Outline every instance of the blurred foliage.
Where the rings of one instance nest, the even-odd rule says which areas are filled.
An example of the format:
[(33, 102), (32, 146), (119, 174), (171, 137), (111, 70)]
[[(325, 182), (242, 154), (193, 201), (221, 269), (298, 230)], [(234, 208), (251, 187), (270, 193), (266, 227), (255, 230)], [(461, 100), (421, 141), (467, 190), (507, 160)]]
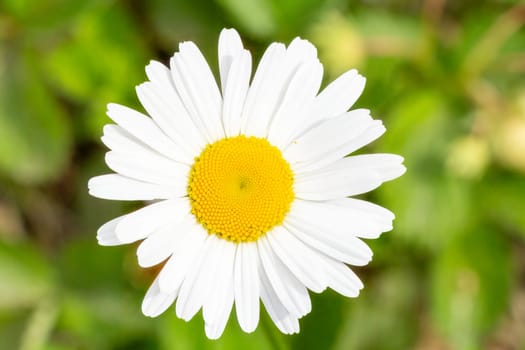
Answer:
[[(1, 0), (0, 9), (0, 349), (321, 349), (525, 349), (525, 10), (525, 4), (515, 0), (446, 1), (350, 0), (191, 0), (113, 1), (97, 0)], [(105, 170), (99, 138), (107, 118), (104, 114), (107, 102), (123, 103), (140, 109), (133, 87), (146, 79), (143, 70), (149, 59), (168, 60), (179, 41), (195, 40), (216, 68), (216, 43), (221, 27), (236, 27), (257, 59), (271, 40), (288, 41), (299, 34), (316, 44), (329, 80), (355, 66), (367, 77), (367, 87), (358, 104), (384, 120), (388, 133), (367, 149), (404, 155), (408, 174), (365, 197), (392, 209), (397, 216), (394, 230), (371, 244), (376, 257), (368, 267), (355, 269), (366, 285), (359, 299), (346, 299), (331, 292), (313, 296), (313, 312), (301, 321), (302, 333), (289, 337), (281, 335), (263, 312), (260, 328), (250, 336), (241, 332), (232, 315), (224, 336), (214, 343), (205, 338), (200, 316), (188, 323), (177, 319), (172, 311), (152, 320), (141, 315), (140, 301), (157, 270), (142, 270), (136, 266), (134, 246), (107, 248), (96, 247), (95, 230), (105, 221), (134, 207), (87, 197), (86, 179)]]

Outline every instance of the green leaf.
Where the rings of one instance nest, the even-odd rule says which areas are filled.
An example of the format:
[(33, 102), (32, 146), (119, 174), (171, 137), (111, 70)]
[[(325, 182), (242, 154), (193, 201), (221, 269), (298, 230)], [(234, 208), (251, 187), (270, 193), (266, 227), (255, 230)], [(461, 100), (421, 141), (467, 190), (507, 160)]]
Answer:
[(288, 40), (300, 34), (309, 23), (317, 18), (324, 4), (324, 1), (318, 0), (247, 0), (242, 2), (233, 0), (216, 0), (217, 3), (231, 16), (239, 30), (245, 32), (251, 36), (263, 39), (276, 38), (276, 36), (281, 40)]
[(490, 178), (485, 182), (485, 186), (480, 186), (478, 196), (479, 210), (484, 212), (485, 217), (489, 218), (495, 225), (514, 231), (525, 238), (525, 203), (523, 199), (525, 196), (525, 183), (521, 175), (512, 176), (497, 174), (500, 176)]
[(36, 29), (33, 33), (39, 35), (38, 31), (44, 29), (55, 29), (64, 22), (72, 19), (77, 14), (83, 10), (91, 3), (99, 0), (79, 0), (75, 1), (63, 0), (48, 0), (44, 1), (36, 0), (3, 0), (1, 5), (6, 13), (14, 18), (22, 26), (26, 29)]
[(27, 312), (20, 312), (19, 310), (15, 310), (19, 312), (12, 312), (0, 313), (0, 339), (2, 339), (2, 347), (6, 349), (19, 349), (20, 345), (20, 339), (23, 333), (26, 326), (27, 321), (28, 317)]
[(216, 0), (219, 5), (232, 17), (238, 26), (240, 31), (244, 31), (255, 37), (264, 38), (271, 36), (276, 32), (277, 24), (272, 11), (271, 3), (267, 0), (246, 0), (241, 2), (234, 0)]
[(345, 298), (338, 294), (330, 291), (326, 291), (321, 295), (311, 294), (312, 304), (312, 312), (300, 320), (301, 330), (299, 334), (293, 336), (292, 340), (294, 349), (328, 349), (332, 348), (342, 325), (345, 301)]
[(171, 308), (159, 319), (160, 323), (159, 333), (162, 349), (170, 350), (187, 349), (218, 350), (236, 350), (251, 349), (258, 350), (271, 349), (273, 344), (265, 331), (264, 326), (260, 324), (256, 330), (250, 334), (244, 333), (240, 328), (235, 317), (235, 308), (230, 315), (229, 321), (223, 334), (218, 340), (208, 340), (204, 331), (204, 324), (201, 312), (188, 323), (175, 317), (173, 308)]
[(38, 183), (54, 179), (62, 172), (68, 161), (72, 139), (70, 126), (61, 108), (43, 84), (39, 70), (37, 53), (27, 47), (12, 43), (6, 47), (7, 51), (0, 52), (0, 171), (20, 183)]
[[(424, 179), (412, 173), (407, 173), (401, 178), (384, 186), (378, 194), (381, 198), (380, 203), (396, 213), (393, 235), (404, 238), (410, 243), (430, 251), (438, 251), (446, 247), (449, 241), (460, 235), (474, 224), (480, 214), (472, 210), (470, 187), (467, 183), (454, 179), (447, 178), (439, 179)], [(411, 162), (406, 162), (409, 170)]]
[(479, 229), (458, 239), (444, 253), (437, 256), (432, 275), (431, 300), (431, 309), (433, 318), (439, 330), (447, 337), (455, 349), (480, 349), (485, 333), (499, 320), (508, 305), (511, 280), (511, 252), (507, 243), (500, 232), (487, 229)]
[[(101, 289), (105, 290), (119, 288), (125, 285), (125, 270), (123, 264), (126, 250), (132, 252), (133, 247), (102, 247), (97, 244), (95, 236), (95, 232), (92, 234), (81, 239), (72, 240), (65, 246), (59, 259), (60, 275), (64, 284), (70, 288), (86, 291), (91, 290), (95, 291)], [(134, 258), (128, 260), (129, 268), (136, 268)], [(77, 273), (80, 265), (83, 271), (90, 271), (93, 273)]]
[(368, 37), (386, 37), (397, 42), (389, 44), (416, 44), (420, 38), (422, 29), (421, 24), (417, 17), (403, 14), (395, 13), (391, 11), (383, 10), (368, 10), (357, 12), (353, 18), (355, 23), (363, 34)]
[(380, 141), (380, 149), (403, 155), (408, 172), (400, 178), (384, 185), (377, 191), (381, 203), (396, 213), (395, 233), (403, 236), (411, 242), (432, 250), (439, 249), (455, 236), (461, 234), (477, 220), (476, 212), (471, 210), (472, 197), (470, 184), (450, 176), (446, 172), (447, 151), (454, 135), (462, 129), (458, 122), (450, 118), (447, 106), (443, 105), (440, 94), (430, 91), (414, 92), (410, 100), (402, 101), (391, 113), (386, 122), (387, 132)]
[(132, 295), (126, 290), (108, 289), (101, 288), (98, 292), (81, 292), (69, 290), (64, 295), (62, 299), (62, 310), (57, 327), (57, 332), (63, 332), (71, 337), (69, 344), (73, 341), (74, 348), (89, 349), (93, 348), (100, 349), (145, 349), (158, 348), (156, 339), (152, 336), (154, 332), (155, 321), (143, 316), (140, 310), (140, 296)]
[(165, 61), (177, 50), (179, 42), (190, 40), (194, 41), (204, 53), (209, 62), (213, 65), (217, 61), (211, 58), (217, 56), (217, 41), (220, 29), (226, 26), (224, 22), (228, 15), (221, 6), (214, 1), (204, 0), (153, 0), (144, 3), (145, 5), (143, 9), (147, 13), (148, 25), (151, 25), (150, 33), (155, 35), (158, 45), (162, 49)]
[(24, 244), (13, 245), (4, 243), (0, 241), (0, 281), (0, 310), (14, 310), (26, 307), (32, 307), (44, 297), (53, 292), (55, 279), (53, 271), (48, 261), (37, 251), (31, 246)]
[(111, 6), (107, 2), (83, 12), (71, 26), (72, 35), (57, 42), (43, 57), (43, 65), (52, 83), (56, 89), (82, 107), (76, 117), (77, 129), (81, 138), (99, 138), (103, 125), (110, 121), (105, 115), (106, 104), (112, 102), (137, 104), (134, 87), (145, 80), (144, 67), (147, 61), (147, 50), (128, 14), (120, 6)]
[(269, 0), (274, 18), (278, 25), (279, 33), (282, 33), (281, 36), (285, 36), (289, 39), (301, 34), (304, 30), (303, 28), (309, 23), (317, 19), (323, 7), (326, 7), (326, 2), (322, 0)]
[(415, 334), (413, 330), (417, 328), (418, 317), (416, 300), (418, 288), (421, 284), (413, 267), (405, 265), (401, 267), (385, 269), (373, 279), (364, 282), (365, 286), (358, 299), (350, 299), (345, 301), (346, 307), (343, 312), (345, 316), (339, 329), (334, 349), (338, 350), (353, 349), (379, 349), (392, 350), (413, 348)]

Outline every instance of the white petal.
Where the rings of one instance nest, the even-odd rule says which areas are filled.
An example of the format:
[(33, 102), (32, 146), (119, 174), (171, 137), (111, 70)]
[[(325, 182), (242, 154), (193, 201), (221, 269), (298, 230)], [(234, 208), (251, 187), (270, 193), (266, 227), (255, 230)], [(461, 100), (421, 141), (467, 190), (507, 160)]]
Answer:
[(268, 313), (272, 320), (281, 332), (285, 334), (293, 334), (299, 332), (299, 326), (298, 317), (292, 315), (285, 307), (273, 288), (260, 262), (259, 263), (260, 279), (261, 299)]
[(375, 239), (382, 233), (392, 230), (392, 222), (395, 217), (391, 211), (372, 203), (366, 201), (353, 198), (345, 198), (341, 199), (328, 201), (319, 204), (327, 209), (318, 209), (324, 212), (329, 211), (330, 219), (336, 225), (358, 237)]
[[(320, 279), (320, 283), (333, 289), (337, 292), (348, 297), (356, 297), (363, 287), (362, 283), (352, 270), (343, 263), (334, 259), (315, 249), (304, 246), (304, 252), (297, 258), (299, 265), (301, 262), (304, 266), (303, 268), (308, 274), (309, 268), (313, 278)], [(283, 239), (283, 245), (296, 247), (303, 244), (284, 228), (281, 235), (274, 237), (277, 239)], [(294, 253), (299, 250), (294, 249)]]
[(172, 220), (155, 231), (140, 244), (137, 250), (138, 263), (142, 267), (150, 267), (158, 264), (167, 259), (173, 252), (185, 237), (186, 232), (184, 232), (185, 226), (184, 221), (170, 219)]
[(178, 193), (182, 195), (186, 192), (187, 175), (189, 172), (189, 166), (165, 157), (141, 142), (135, 138), (121, 127), (116, 125), (105, 125), (102, 140), (112, 151), (106, 154), (106, 162), (110, 168), (124, 176), (147, 182), (170, 186), (174, 185), (179, 187)]
[(306, 180), (320, 176), (332, 176), (342, 171), (349, 171), (350, 168), (352, 172), (366, 172), (375, 171), (379, 173), (384, 181), (390, 181), (400, 176), (399, 172), (404, 172), (405, 168), (401, 163), (405, 160), (401, 156), (393, 154), (385, 154), (378, 153), (374, 154), (367, 154), (351, 156), (338, 160), (330, 165), (320, 169), (308, 172), (301, 173), (300, 178)]
[(203, 309), (203, 316), (205, 323), (205, 332), (209, 339), (218, 339), (223, 332), (230, 315), (234, 300), (234, 264), (237, 245), (227, 241), (221, 240), (219, 255), (216, 262), (217, 267), (213, 282), (213, 291), (204, 302)]
[(227, 81), (223, 83), (223, 104), (222, 115), (226, 136), (232, 137), (239, 135), (242, 123), (242, 112), (249, 86), (249, 81), (251, 73), (251, 56), (249, 52), (244, 49), (233, 61), (228, 71)]
[(308, 111), (313, 100), (319, 89), (322, 80), (323, 72), (323, 68), (318, 60), (311, 60), (302, 64), (295, 75), (294, 75), (286, 92), (283, 101), (275, 115), (270, 126), (268, 136), (268, 140), (274, 145), (282, 149), (289, 143), (290, 139), (304, 123), (304, 115)]
[(145, 316), (151, 317), (155, 317), (159, 315), (165, 311), (174, 301), (177, 295), (177, 291), (169, 293), (164, 293), (159, 289), (158, 278), (157, 278), (150, 287), (146, 294), (142, 304), (142, 311)]
[(153, 149), (134, 137), (120, 126), (112, 124), (106, 124), (103, 129), (104, 133), (100, 140), (110, 149), (116, 152), (127, 155), (146, 158), (152, 154), (157, 154)]
[[(357, 266), (366, 265), (371, 259), (373, 254), (370, 248), (363, 242), (348, 231), (352, 230), (341, 225), (342, 220), (344, 223), (344, 216), (340, 215), (334, 215), (332, 211), (338, 210), (343, 212), (345, 208), (334, 206), (331, 207), (323, 203), (305, 201), (297, 199), (293, 203), (289, 213), (286, 218), (284, 225), (289, 231), (302, 241), (312, 247), (338, 260)], [(332, 221), (333, 218), (340, 221)]]
[(195, 315), (202, 306), (208, 297), (213, 291), (214, 285), (210, 282), (213, 282), (217, 267), (217, 261), (220, 256), (218, 253), (222, 239), (212, 234), (207, 237), (202, 249), (198, 252), (193, 265), (188, 271), (188, 273), (181, 286), (180, 292), (176, 304), (176, 313), (179, 318), (188, 321)]
[(351, 106), (355, 103), (364, 90), (366, 79), (362, 76), (354, 69), (353, 69), (343, 74), (331, 83), (318, 95), (305, 118), (308, 122), (312, 123), (337, 116), (349, 110)]
[(290, 162), (294, 173), (300, 173), (321, 168), (335, 161), (356, 150), (377, 138), (384, 133), (385, 129), (381, 121), (372, 119), (369, 114), (368, 110), (360, 109), (348, 112), (340, 116), (325, 121), (321, 123), (296, 139), (290, 145), (283, 153), (284, 157)]
[[(179, 114), (173, 112), (173, 109), (166, 105), (165, 99), (162, 88), (150, 82), (144, 82), (136, 87), (136, 93), (141, 103), (157, 124), (161, 129), (177, 146), (176, 150), (179, 158), (183, 158), (183, 163), (191, 163), (191, 156), (196, 153), (196, 148), (195, 144), (191, 143), (188, 138), (183, 132), (191, 133), (192, 127), (184, 127), (185, 124), (177, 125)], [(180, 114), (180, 119), (185, 120), (184, 116)]]
[(313, 178), (312, 179), (294, 183), (294, 192), (298, 198), (309, 200), (328, 200), (365, 193), (379, 187), (382, 183), (380, 176), (374, 173), (368, 175), (360, 173), (351, 173), (351, 175), (345, 178), (342, 174), (340, 177), (336, 176)]
[[(150, 82), (144, 82), (136, 87), (136, 92), (140, 102), (160, 127), (170, 138), (177, 148), (172, 152), (177, 154), (180, 161), (186, 164), (191, 164), (194, 155), (197, 153), (196, 146), (191, 143), (186, 142), (187, 136), (183, 137), (186, 128), (177, 128), (177, 125), (173, 125), (177, 120), (175, 115), (166, 107), (158, 90), (154, 84)], [(169, 125), (167, 120), (171, 120)]]
[(177, 67), (183, 65), (183, 64), (177, 52), (170, 60), (170, 73), (174, 82), (174, 85), (178, 86), (177, 93), (180, 97), (181, 101), (189, 116), (201, 134), (204, 140), (204, 144), (214, 143), (214, 131), (209, 129), (206, 122), (205, 117), (201, 116), (199, 112), (194, 105), (192, 101), (191, 96), (185, 87), (185, 81), (179, 69), (185, 69)]
[(185, 193), (181, 193), (180, 188), (173, 186), (154, 184), (136, 180), (117, 174), (107, 174), (105, 175), (97, 176), (90, 179), (88, 183), (88, 187), (90, 195), (99, 198), (114, 200), (143, 200), (166, 199), (178, 197), (185, 195)]
[(223, 29), (220, 34), (219, 39), (218, 51), (219, 63), (220, 77), (221, 83), (221, 89), (223, 93), (226, 89), (226, 84), (228, 80), (229, 72), (230, 69), (233, 65), (233, 61), (244, 51), (242, 42), (240, 37), (238, 33), (235, 29)]
[(361, 194), (373, 190), (379, 186), (384, 182), (389, 181), (403, 174), (407, 170), (402, 164), (403, 158), (399, 156), (390, 154), (369, 154), (353, 156), (341, 159), (324, 168), (309, 172), (298, 174), (294, 183), (294, 192), (298, 198), (313, 200), (328, 200)]
[(195, 44), (191, 42), (179, 43), (179, 52), (172, 57), (170, 64), (173, 82), (185, 106), (194, 120), (199, 119), (206, 132), (209, 142), (215, 141), (224, 137), (224, 133), (221, 118), (221, 113), (222, 99), (215, 80), (211, 71), (202, 54)]
[(155, 122), (170, 138), (183, 147), (191, 154), (198, 154), (202, 148), (207, 144), (203, 133), (199, 131), (198, 126), (189, 114), (174, 86), (172, 79), (170, 70), (164, 65), (159, 62), (151, 61), (146, 68), (146, 73), (150, 82), (141, 85), (137, 88), (137, 92), (144, 106), (151, 114)]
[(342, 263), (333, 259), (326, 257), (325, 262), (325, 266), (326, 276), (329, 281), (329, 287), (339, 293), (347, 297), (357, 297), (360, 291), (363, 287), (362, 283), (358, 277), (349, 267)]
[(317, 50), (315, 46), (307, 40), (303, 39), (299, 37), (295, 37), (289, 45), (287, 49), (287, 60), (290, 67), (296, 67), (305, 62), (311, 60), (317, 60)]
[(212, 340), (218, 339), (223, 333), (229, 318), (233, 304), (233, 290), (225, 296), (221, 301), (221, 306), (220, 304), (221, 309), (220, 313), (215, 323), (205, 323), (205, 333), (208, 338)]
[(199, 255), (205, 241), (208, 236), (200, 224), (196, 223), (195, 220), (191, 221), (185, 221), (187, 226), (184, 230), (185, 234), (185, 238), (177, 247), (159, 275), (159, 283), (160, 289), (166, 293), (179, 289), (183, 281), (194, 266), (196, 260)]
[(317, 53), (315, 47), (307, 41), (296, 37), (286, 50), (282, 44), (276, 43), (271, 44), (262, 57), (247, 95), (243, 113), (243, 133), (249, 136), (267, 137), (270, 124), (284, 97), (286, 91), (299, 66), (304, 62), (317, 61)]
[(114, 171), (122, 175), (142, 181), (175, 187), (179, 187), (177, 193), (183, 196), (187, 191), (188, 176), (190, 171), (190, 167), (186, 165), (163, 157), (151, 152), (150, 156), (146, 157), (139, 157), (121, 153), (115, 151), (111, 151), (106, 154), (105, 160), (108, 166)]
[(150, 234), (167, 223), (170, 222), (181, 222), (187, 216), (190, 211), (190, 207), (187, 198), (178, 198), (158, 202), (147, 206), (125, 216), (117, 224), (115, 229), (117, 238), (123, 243), (129, 243), (146, 238)]
[[(387, 209), (376, 204), (366, 201), (354, 198), (345, 198), (332, 201), (329, 201), (329, 203), (344, 207), (347, 210), (353, 213), (352, 215), (359, 216), (365, 218), (368, 220), (377, 222), (385, 230), (384, 232), (388, 231), (392, 229), (392, 222), (395, 218), (394, 213)], [(372, 237), (368, 236), (359, 236), (365, 238), (377, 238), (377, 236)]]
[(115, 230), (117, 225), (123, 217), (123, 216), (111, 220), (100, 227), (97, 232), (97, 240), (99, 245), (106, 246), (114, 246), (123, 244), (116, 235)]
[(286, 267), (282, 264), (273, 251), (265, 236), (258, 239), (257, 243), (259, 254), (263, 267), (272, 287), (282, 303), (291, 314), (297, 317), (302, 317), (311, 311), (311, 302), (307, 290)]
[(317, 293), (321, 292), (326, 288), (327, 284), (322, 267), (317, 264), (318, 260), (317, 255), (314, 251), (292, 235), (287, 230), (282, 227), (277, 227), (271, 232), (267, 233), (266, 237), (272, 248), (275, 253), (286, 267), (295, 275), (295, 277), (309, 289)]
[(110, 103), (108, 106), (107, 115), (131, 135), (138, 140), (148, 146), (165, 156), (177, 161), (184, 162), (188, 161), (187, 155), (182, 147), (175, 143), (169, 138), (166, 135), (152, 119), (132, 109), (118, 104)]
[(235, 301), (237, 317), (242, 330), (245, 332), (250, 333), (256, 329), (259, 319), (259, 298), (260, 294), (259, 287), (258, 259), (257, 244), (252, 241), (247, 243), (242, 243), (238, 245), (235, 260), (234, 281)]
[(267, 49), (263, 55), (257, 69), (251, 85), (247, 94), (243, 112), (243, 123), (241, 132), (248, 136), (266, 136), (269, 123), (273, 114), (277, 107), (278, 100), (280, 96), (283, 82), (283, 68), (286, 52), (285, 45), (278, 43), (272, 43)]

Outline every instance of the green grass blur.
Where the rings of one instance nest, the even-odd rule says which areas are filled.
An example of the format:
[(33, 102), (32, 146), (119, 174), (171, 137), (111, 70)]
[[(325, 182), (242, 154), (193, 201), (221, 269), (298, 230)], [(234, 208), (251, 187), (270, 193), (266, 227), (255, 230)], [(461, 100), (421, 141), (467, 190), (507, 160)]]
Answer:
[[(348, 0), (155, 0), (151, 1), (57, 0), (0, 0), (0, 349), (44, 350), (89, 349), (426, 349), (525, 349), (525, 28), (525, 3), (513, 0), (417, 1), (385, 0), (352, 1)], [(283, 337), (263, 313), (258, 330), (250, 335), (242, 333), (232, 313), (224, 336), (216, 342), (205, 339), (201, 315), (188, 324), (176, 318), (172, 309), (156, 319), (145, 318), (140, 311), (141, 299), (157, 271), (137, 267), (134, 246), (98, 247), (95, 238), (97, 228), (107, 220), (142, 205), (99, 200), (87, 196), (86, 183), (89, 177), (107, 172), (103, 159), (105, 150), (100, 141), (107, 102), (123, 103), (141, 110), (133, 88), (146, 79), (143, 68), (152, 58), (166, 63), (180, 41), (195, 40), (215, 69), (217, 37), (222, 27), (236, 27), (257, 61), (270, 41), (288, 42), (298, 34), (316, 44), (326, 72), (325, 83), (354, 66), (367, 78), (367, 86), (356, 106), (368, 108), (387, 125), (387, 133), (365, 151), (398, 153), (406, 157), (407, 174), (364, 197), (396, 212), (395, 230), (370, 243), (375, 254), (370, 266), (354, 269), (366, 286), (358, 299), (347, 299), (329, 291), (312, 297), (314, 310), (301, 321), (301, 334)]]

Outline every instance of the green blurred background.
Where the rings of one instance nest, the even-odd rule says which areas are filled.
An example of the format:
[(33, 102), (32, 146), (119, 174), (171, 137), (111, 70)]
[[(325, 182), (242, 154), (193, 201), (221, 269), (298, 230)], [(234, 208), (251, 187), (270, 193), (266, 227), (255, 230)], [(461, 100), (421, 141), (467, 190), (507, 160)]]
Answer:
[[(0, 0), (0, 349), (303, 349), (525, 349), (525, 29), (525, 3), (509, 0), (490, 1), (302, 0), (155, 0), (151, 1), (55, 0)], [(241, 332), (233, 314), (223, 337), (215, 342), (205, 339), (201, 315), (189, 323), (177, 320), (172, 309), (157, 319), (145, 318), (140, 311), (141, 299), (157, 271), (137, 268), (135, 246), (97, 247), (95, 236), (98, 227), (111, 218), (138, 207), (141, 203), (121, 203), (89, 198), (86, 187), (88, 178), (108, 171), (102, 160), (105, 150), (100, 141), (107, 102), (117, 102), (140, 109), (133, 87), (145, 80), (144, 67), (151, 58), (167, 62), (181, 40), (195, 40), (213, 67), (217, 68), (217, 38), (222, 27), (236, 27), (257, 61), (270, 41), (289, 41), (297, 34), (312, 41), (318, 48), (328, 81), (354, 66), (368, 78), (367, 87), (357, 106), (370, 108), (375, 117), (383, 119), (388, 132), (366, 151), (399, 153), (405, 157), (408, 173), (365, 197), (393, 210), (397, 216), (394, 230), (371, 242), (376, 257), (369, 266), (355, 269), (366, 285), (358, 299), (346, 299), (330, 291), (313, 296), (313, 311), (301, 321), (300, 335), (282, 336), (263, 313), (259, 329), (249, 336)]]

